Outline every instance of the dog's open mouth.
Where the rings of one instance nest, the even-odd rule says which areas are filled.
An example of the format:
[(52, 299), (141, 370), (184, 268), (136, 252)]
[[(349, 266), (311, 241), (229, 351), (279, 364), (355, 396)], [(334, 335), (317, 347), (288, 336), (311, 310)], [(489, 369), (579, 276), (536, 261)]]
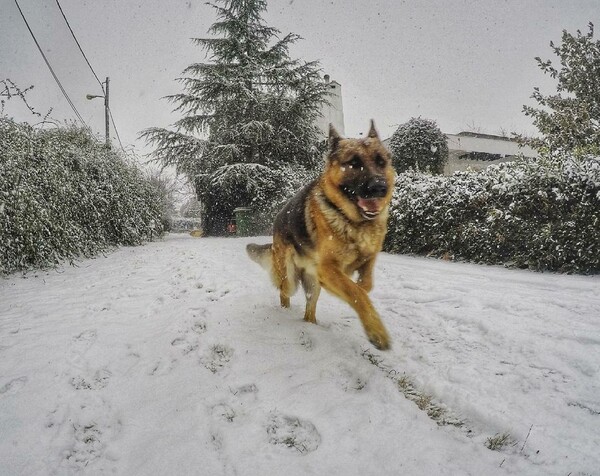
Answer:
[(380, 214), (384, 200), (380, 198), (366, 198), (358, 197), (357, 201), (357, 205), (362, 217), (368, 220), (373, 220)]

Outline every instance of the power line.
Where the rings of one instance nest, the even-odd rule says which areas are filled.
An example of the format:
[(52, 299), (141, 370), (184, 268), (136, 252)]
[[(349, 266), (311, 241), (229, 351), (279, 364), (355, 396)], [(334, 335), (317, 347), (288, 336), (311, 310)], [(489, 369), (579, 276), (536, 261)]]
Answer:
[(117, 129), (113, 118), (111, 109), (109, 107), (109, 113), (110, 119), (114, 129), (119, 143), (122, 150), (126, 153), (126, 152), (123, 146)]
[(49, 62), (27, 21), (25, 16), (17, 0), (15, 0), (16, 5), (38, 49), (51, 73), (54, 79), (58, 85), (63, 95), (75, 113), (78, 118), (85, 127), (91, 131), (90, 127), (86, 123), (71, 100), (54, 71)]
[(88, 66), (99, 84), (103, 92), (105, 92), (103, 84), (98, 77), (90, 63), (81, 46), (77, 39), (75, 34), (69, 23), (63, 10), (58, 0), (56, 0), (56, 3), (73, 37), (73, 38), (77, 45)]
[[(100, 80), (83, 50), (60, 4), (59, 0), (55, 0), (58, 7), (68, 28), (71, 33), (73, 38), (79, 49), (89, 68), (99, 84), (105, 96), (106, 94), (106, 90), (103, 84)], [(109, 108), (107, 105), (111, 122), (119, 143), (122, 150), (126, 153), (121, 141), (120, 136), (114, 121), (110, 107)]]

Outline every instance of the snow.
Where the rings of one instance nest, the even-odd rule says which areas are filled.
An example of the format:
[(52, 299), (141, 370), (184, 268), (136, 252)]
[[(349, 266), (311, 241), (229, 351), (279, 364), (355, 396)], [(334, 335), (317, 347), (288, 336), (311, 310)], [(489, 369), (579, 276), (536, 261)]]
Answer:
[[(101, 474), (144, 475), (204, 474), (209, 475), (403, 474), (418, 475), (600, 475), (600, 278), (549, 274), (382, 254), (377, 262), (372, 298), (393, 338), (393, 349), (382, 353), (371, 347), (350, 307), (323, 292), (317, 310), (318, 326), (302, 322), (304, 298), (298, 292), (289, 311), (278, 308), (278, 297), (264, 271), (245, 256), (245, 243), (269, 239), (213, 239), (171, 234), (161, 241), (134, 248), (122, 248), (108, 255), (55, 270), (0, 280), (0, 474), (5, 475)], [(422, 397), (428, 397), (463, 425), (437, 424), (398, 384), (403, 380)], [(507, 432), (514, 442), (495, 452), (486, 447), (486, 439)]]

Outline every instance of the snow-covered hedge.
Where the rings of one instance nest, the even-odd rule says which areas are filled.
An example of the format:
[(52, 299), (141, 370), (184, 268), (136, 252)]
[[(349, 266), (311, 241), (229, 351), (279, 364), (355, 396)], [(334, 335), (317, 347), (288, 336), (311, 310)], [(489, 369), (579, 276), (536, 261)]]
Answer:
[(156, 186), (133, 164), (128, 162), (115, 152), (109, 152), (95, 139), (83, 130), (73, 127), (62, 127), (50, 130), (39, 130), (0, 116), (0, 275), (19, 270), (52, 266), (66, 259), (71, 260), (79, 256), (90, 256), (116, 245), (136, 245), (155, 237), (163, 232), (162, 202)]
[(202, 229), (210, 235), (217, 235), (219, 230), (226, 231), (226, 226), (234, 217), (234, 210), (238, 207), (247, 207), (251, 209), (251, 218), (247, 232), (252, 235), (270, 234), (273, 221), (276, 214), (293, 195), (300, 188), (314, 178), (316, 171), (312, 172), (300, 167), (282, 165), (276, 168), (254, 163), (247, 164), (240, 163), (220, 167), (212, 175), (205, 177), (209, 184), (202, 187), (206, 190), (203, 197), (206, 210), (206, 219)]
[(563, 156), (495, 165), (479, 173), (458, 172), (449, 177), (436, 177), (410, 172), (398, 176), (390, 213), (389, 230), (384, 249), (390, 252), (428, 254), (436, 256), (494, 264), (503, 264), (540, 270), (556, 270), (565, 272), (592, 273), (600, 271), (600, 158), (589, 156), (578, 158)]

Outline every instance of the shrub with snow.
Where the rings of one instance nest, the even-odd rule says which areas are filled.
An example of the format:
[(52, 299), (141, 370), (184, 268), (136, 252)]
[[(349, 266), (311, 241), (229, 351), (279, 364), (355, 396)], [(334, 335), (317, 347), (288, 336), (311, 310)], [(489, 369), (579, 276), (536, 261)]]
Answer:
[(392, 200), (388, 234), (384, 248), (389, 252), (428, 254), (492, 264), (504, 264), (541, 270), (556, 270), (566, 272), (591, 273), (600, 271), (600, 158), (593, 156), (576, 157), (568, 154), (531, 161), (526, 160), (491, 166), (481, 173), (458, 172), (449, 177), (434, 177), (412, 172), (401, 174), (397, 178), (395, 194)]
[(543, 94), (537, 86), (531, 97), (536, 101), (539, 108), (523, 105), (523, 112), (532, 119), (542, 136), (541, 138), (529, 138), (518, 136), (522, 141), (543, 152), (547, 151), (568, 150), (600, 154), (600, 40), (594, 40), (594, 26), (590, 21), (587, 34), (577, 30), (576, 35), (563, 30), (560, 46), (550, 42), (550, 46), (559, 61), (543, 60), (539, 57), (535, 58), (540, 69), (546, 74), (557, 81), (556, 94)]
[(249, 232), (253, 234), (263, 234), (269, 232), (275, 215), (296, 190), (311, 180), (315, 174), (302, 167), (296, 167), (284, 165), (277, 169), (259, 164), (233, 164), (220, 167), (214, 174), (208, 175), (203, 179), (209, 182), (205, 189), (204, 203), (206, 212), (204, 226), (212, 230), (222, 228), (234, 217), (234, 209), (242, 204), (252, 210), (252, 221)]
[(66, 259), (71, 260), (79, 256), (91, 256), (114, 245), (136, 245), (155, 237), (163, 232), (162, 200), (160, 191), (134, 164), (129, 163), (114, 151), (109, 151), (86, 131), (75, 127), (65, 127), (49, 130), (39, 130), (0, 116), (0, 275), (20, 270), (52, 266)]
[(441, 174), (448, 159), (448, 149), (446, 136), (441, 131), (434, 121), (420, 118), (412, 118), (407, 122), (399, 126), (390, 139), (390, 149), (392, 153), (392, 162), (397, 172), (401, 173), (410, 169), (414, 169), (435, 174)]

